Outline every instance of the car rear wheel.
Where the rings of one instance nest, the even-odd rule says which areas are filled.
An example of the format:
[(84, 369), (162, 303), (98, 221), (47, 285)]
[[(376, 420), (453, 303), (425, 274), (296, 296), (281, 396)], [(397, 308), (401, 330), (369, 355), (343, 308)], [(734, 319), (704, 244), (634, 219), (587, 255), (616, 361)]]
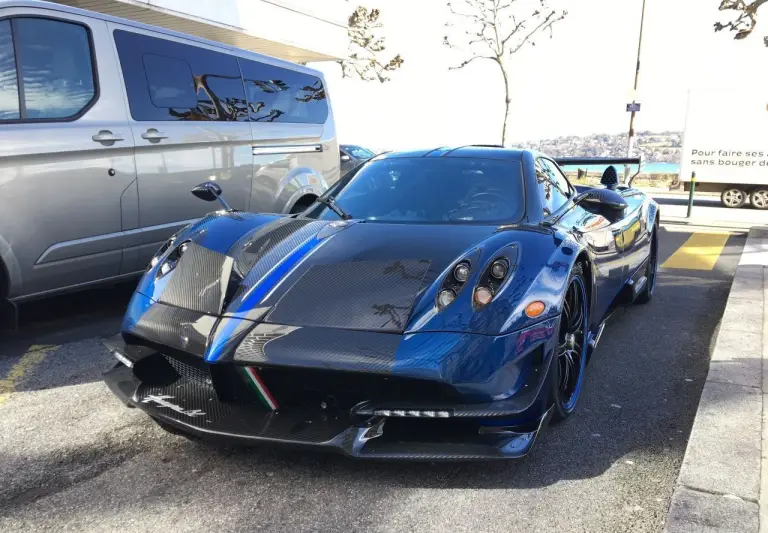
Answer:
[(588, 300), (586, 286), (581, 265), (576, 265), (571, 272), (562, 308), (558, 330), (558, 344), (555, 356), (554, 366), (555, 374), (552, 384), (551, 401), (553, 409), (553, 420), (557, 421), (566, 419), (575, 409), (581, 389), (587, 357), (586, 333), (588, 329)]
[(721, 201), (724, 206), (730, 208), (740, 208), (746, 203), (747, 197), (747, 193), (743, 190), (736, 188), (728, 188), (721, 193)]
[(760, 188), (751, 192), (750, 197), (750, 201), (753, 207), (763, 210), (768, 209), (768, 189), (764, 188)]

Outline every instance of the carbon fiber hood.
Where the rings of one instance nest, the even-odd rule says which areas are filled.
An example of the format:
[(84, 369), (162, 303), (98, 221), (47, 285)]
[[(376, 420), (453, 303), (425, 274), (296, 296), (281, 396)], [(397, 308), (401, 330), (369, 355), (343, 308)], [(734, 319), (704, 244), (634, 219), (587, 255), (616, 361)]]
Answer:
[(493, 228), (488, 227), (365, 223), (353, 223), (318, 245), (287, 275), (260, 304), (270, 310), (264, 322), (301, 327), (305, 326), (399, 333), (405, 331), (414, 306), (424, 291), (467, 250), (492, 234)]

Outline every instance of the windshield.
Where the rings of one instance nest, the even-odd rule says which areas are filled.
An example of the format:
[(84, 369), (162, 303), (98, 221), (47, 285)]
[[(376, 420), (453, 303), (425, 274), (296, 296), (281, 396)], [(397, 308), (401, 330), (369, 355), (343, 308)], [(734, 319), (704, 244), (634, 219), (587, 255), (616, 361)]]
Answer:
[(367, 159), (372, 158), (375, 154), (367, 149), (357, 146), (344, 146), (345, 149), (349, 154), (358, 159)]
[[(377, 221), (440, 223), (457, 222), (511, 223), (520, 219), (524, 213), (524, 195), (521, 162), (471, 158), (448, 157), (438, 158), (420, 157), (416, 158), (389, 158), (370, 162), (361, 168), (341, 190), (335, 193), (336, 204), (353, 218)], [(324, 205), (318, 217), (325, 220), (339, 219), (338, 215)]]

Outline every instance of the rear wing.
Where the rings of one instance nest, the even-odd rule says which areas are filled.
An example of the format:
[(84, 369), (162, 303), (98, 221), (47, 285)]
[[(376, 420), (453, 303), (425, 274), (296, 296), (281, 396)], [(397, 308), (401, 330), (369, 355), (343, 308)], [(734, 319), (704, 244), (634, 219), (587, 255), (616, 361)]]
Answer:
[(642, 157), (636, 157), (614, 158), (606, 157), (560, 157), (553, 160), (560, 166), (591, 165), (597, 166), (620, 165), (642, 165)]
[(633, 180), (640, 174), (642, 167), (642, 157), (636, 157), (612, 158), (606, 157), (563, 157), (554, 159), (559, 166), (599, 166), (620, 165), (638, 165), (637, 172), (629, 178), (627, 186), (631, 187)]

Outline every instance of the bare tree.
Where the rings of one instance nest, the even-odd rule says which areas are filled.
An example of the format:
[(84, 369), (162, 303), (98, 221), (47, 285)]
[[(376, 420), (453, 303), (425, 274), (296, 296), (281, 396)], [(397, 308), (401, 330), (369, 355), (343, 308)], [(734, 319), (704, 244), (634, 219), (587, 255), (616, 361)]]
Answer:
[(338, 62), (341, 66), (343, 77), (358, 77), (365, 81), (378, 81), (383, 83), (389, 80), (389, 73), (399, 68), (404, 61), (399, 53), (384, 63), (378, 58), (386, 49), (384, 38), (377, 33), (383, 26), (379, 20), (380, 10), (358, 6), (350, 16), (348, 20), (349, 53), (347, 58)]
[[(757, 11), (763, 4), (768, 4), (768, 0), (753, 0), (749, 2), (745, 0), (722, 0), (718, 10), (723, 11), (732, 11), (736, 12), (736, 18), (726, 23), (719, 22), (715, 23), (715, 32), (725, 30), (735, 32), (734, 38), (738, 40), (744, 39), (753, 33), (757, 23)], [(768, 35), (764, 39), (765, 46), (768, 46)]]
[[(498, 65), (503, 78), (505, 90), (505, 110), (502, 134), (502, 144), (506, 144), (510, 133), (510, 110), (512, 85), (513, 81), (510, 68), (511, 57), (526, 45), (535, 46), (536, 39), (542, 34), (548, 33), (551, 39), (553, 25), (566, 17), (567, 11), (549, 7), (549, 0), (456, 0), (447, 4), (453, 16), (454, 20), (463, 32), (456, 40), (446, 35), (443, 42), (448, 47), (460, 49), (467, 53), (468, 58), (451, 69), (461, 69), (479, 58), (494, 61)], [(452, 21), (445, 25), (449, 27), (455, 26)]]

